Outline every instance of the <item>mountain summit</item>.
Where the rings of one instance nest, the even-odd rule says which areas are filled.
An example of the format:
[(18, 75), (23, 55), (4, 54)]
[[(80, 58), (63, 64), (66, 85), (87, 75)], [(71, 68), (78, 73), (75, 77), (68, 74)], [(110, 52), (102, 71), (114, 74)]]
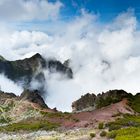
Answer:
[(13, 80), (13, 81), (18, 83), (18, 82), (22, 83), (23, 88), (28, 89), (30, 89), (31, 84), (32, 80), (34, 80), (38, 82), (41, 86), (37, 89), (35, 90), (40, 90), (38, 91), (43, 92), (44, 88), (44, 84), (46, 79), (45, 78), (43, 71), (45, 69), (49, 71), (51, 73), (62, 73), (60, 74), (65, 75), (69, 78), (72, 78), (73, 76), (73, 74), (71, 68), (68, 67), (63, 64), (59, 61), (51, 59), (46, 60), (38, 53), (32, 56), (33, 57), (22, 59), (24, 60), (9, 61), (5, 59), (1, 56), (0, 57), (0, 73), (2, 73), (8, 77), (9, 79)]

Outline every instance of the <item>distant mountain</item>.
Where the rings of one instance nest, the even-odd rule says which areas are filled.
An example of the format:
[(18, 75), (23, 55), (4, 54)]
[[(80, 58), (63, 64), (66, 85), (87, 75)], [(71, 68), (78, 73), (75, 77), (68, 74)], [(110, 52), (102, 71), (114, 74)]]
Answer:
[(38, 54), (36, 54), (30, 58), (22, 59), (24, 60), (9, 61), (5, 59), (1, 56), (0, 57), (0, 73), (4, 73), (8, 78), (16, 82), (18, 82), (22, 83), (22, 86), (26, 89), (30, 88), (30, 85), (32, 80), (36, 80), (37, 82), (41, 83), (41, 86), (36, 90), (40, 90), (42, 93), (44, 89), (45, 79), (45, 77), (43, 71), (43, 69), (46, 69), (51, 73), (57, 72), (67, 76), (68, 78), (72, 78), (73, 76), (72, 69), (67, 66), (64, 65), (59, 61), (51, 59), (45, 60), (41, 55), (37, 53)]
[(88, 93), (82, 96), (81, 97), (81, 98), (76, 101), (72, 103), (73, 112), (89, 111), (91, 111), (102, 108), (103, 107), (107, 106), (111, 104), (116, 103), (121, 101), (125, 98), (129, 98), (129, 99), (133, 97), (132, 94), (125, 92), (127, 91), (121, 90), (110, 90), (104, 93), (104, 91), (102, 94), (98, 94), (97, 96), (94, 94), (90, 94)]

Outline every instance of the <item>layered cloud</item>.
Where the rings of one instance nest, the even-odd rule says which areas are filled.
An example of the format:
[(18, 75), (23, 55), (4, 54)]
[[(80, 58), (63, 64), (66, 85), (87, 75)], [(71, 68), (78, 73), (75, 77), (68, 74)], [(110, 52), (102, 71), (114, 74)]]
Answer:
[(20, 21), (35, 20), (45, 20), (56, 19), (59, 15), (60, 10), (62, 6), (62, 3), (58, 1), (54, 2), (56, 3), (49, 2), (46, 0), (14, 0), (14, 3), (13, 0), (1, 0), (0, 3), (0, 20), (5, 21), (10, 20), (14, 21), (16, 20)]
[(52, 107), (56, 107), (61, 110), (65, 111), (69, 111), (72, 102), (87, 92), (92, 92), (96, 93), (104, 91), (111, 89), (123, 89), (129, 92), (135, 93), (140, 91), (139, 82), (140, 84), (140, 66), (140, 49), (139, 47), (140, 43), (139, 38), (140, 32), (137, 27), (139, 23), (136, 18), (134, 13), (132, 10), (122, 13), (115, 18), (109, 23), (101, 23), (99, 17), (93, 14), (88, 13), (83, 10), (80, 16), (78, 16), (73, 19), (69, 21), (66, 21), (61, 24), (54, 26), (57, 27), (56, 32), (52, 31), (51, 35), (47, 33), (43, 32), (31, 31), (1, 31), (0, 40), (0, 54), (4, 56), (7, 59), (12, 60), (24, 58), (29, 57), (35, 53), (38, 52), (44, 56), (45, 58), (52, 57), (62, 61), (63, 62), (68, 59), (70, 59), (70, 65), (73, 70), (74, 74), (74, 78), (70, 80), (64, 78), (57, 74), (50, 74), (47, 70), (43, 70), (47, 80), (46, 83), (46, 89), (48, 93), (46, 99), (47, 104)]

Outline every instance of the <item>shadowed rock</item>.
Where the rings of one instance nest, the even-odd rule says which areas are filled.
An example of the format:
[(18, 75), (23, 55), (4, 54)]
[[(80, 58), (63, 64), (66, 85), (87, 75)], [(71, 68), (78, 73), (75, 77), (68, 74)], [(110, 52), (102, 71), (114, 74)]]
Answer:
[(39, 105), (44, 108), (48, 108), (48, 107), (45, 103), (43, 99), (40, 95), (39, 91), (35, 90), (36, 91), (24, 90), (22, 94), (20, 95), (19, 99), (23, 101), (24, 100), (26, 100), (30, 102), (35, 103)]
[(104, 91), (102, 94), (98, 94), (97, 96), (94, 94), (89, 94), (89, 93), (83, 96), (81, 96), (81, 98), (76, 101), (72, 103), (72, 107), (74, 112), (81, 111), (89, 111), (101, 108), (109, 105), (113, 103), (116, 103), (120, 101), (125, 98), (127, 98), (133, 95), (129, 93), (128, 93), (123, 90), (110, 90), (104, 93)]

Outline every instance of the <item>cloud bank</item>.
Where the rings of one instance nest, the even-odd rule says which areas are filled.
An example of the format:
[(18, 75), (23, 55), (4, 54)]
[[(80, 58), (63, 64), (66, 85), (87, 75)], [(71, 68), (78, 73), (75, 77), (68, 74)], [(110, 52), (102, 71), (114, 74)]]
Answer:
[(12, 81), (2, 74), (0, 74), (0, 90), (10, 93), (15, 93), (16, 95), (20, 95), (22, 93), (23, 89), (18, 85)]
[(46, 0), (15, 0), (13, 5), (13, 0), (1, 0), (0, 3), (0, 20), (10, 20), (14, 21), (29, 20), (50, 20), (58, 18), (60, 10), (62, 6), (62, 3), (58, 1), (54, 2), (56, 3), (49, 2)]
[(135, 93), (140, 91), (140, 43), (139, 39), (140, 31), (138, 28), (139, 23), (136, 18), (133, 10), (129, 10), (117, 16), (114, 20), (104, 24), (100, 23), (99, 17), (93, 14), (88, 13), (83, 10), (81, 15), (76, 17), (72, 20), (63, 23), (63, 25), (58, 27), (58, 29), (54, 34), (54, 31), (51, 35), (44, 32), (31, 31), (15, 31), (5, 32), (0, 35), (0, 54), (6, 58), (10, 60), (20, 59), (22, 58), (29, 57), (35, 53), (38, 52), (43, 55), (46, 59), (52, 57), (62, 61), (63, 62), (68, 59), (70, 59), (70, 67), (73, 69), (74, 77), (73, 79), (67, 79), (58, 74), (51, 74), (45, 69), (44, 72), (46, 79), (46, 90), (48, 91), (48, 95), (46, 97), (46, 103), (51, 107), (56, 107), (60, 110), (67, 111), (71, 111), (71, 103), (82, 95), (88, 92), (96, 93), (112, 89), (123, 89), (129, 92)]

